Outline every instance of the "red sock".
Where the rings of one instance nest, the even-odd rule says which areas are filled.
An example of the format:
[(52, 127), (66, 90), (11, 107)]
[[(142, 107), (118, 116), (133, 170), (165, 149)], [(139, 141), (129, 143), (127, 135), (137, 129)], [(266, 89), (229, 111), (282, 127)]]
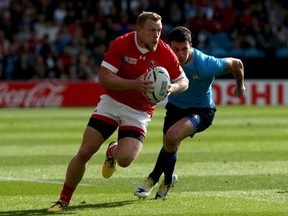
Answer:
[(73, 194), (76, 188), (77, 187), (71, 187), (67, 185), (65, 184), (67, 183), (64, 183), (62, 191), (61, 190), (60, 200), (64, 202), (68, 205), (69, 204)]
[(112, 156), (113, 157), (114, 156), (113, 152), (114, 154), (114, 150), (118, 145), (117, 141), (116, 143), (112, 144), (108, 149), (108, 156)]

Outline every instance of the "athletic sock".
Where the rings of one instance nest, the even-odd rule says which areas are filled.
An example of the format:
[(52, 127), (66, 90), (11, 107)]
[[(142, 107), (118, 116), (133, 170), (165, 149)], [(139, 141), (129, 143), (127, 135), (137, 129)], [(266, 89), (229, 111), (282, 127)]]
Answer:
[(71, 199), (74, 192), (76, 188), (77, 187), (71, 187), (67, 185), (65, 184), (67, 183), (64, 183), (63, 188), (61, 192), (60, 199), (61, 201), (67, 203), (65, 204), (69, 205)]
[(115, 143), (111, 145), (108, 149), (108, 156), (113, 157), (114, 157), (114, 150), (118, 145), (118, 143)]
[(172, 181), (172, 176), (174, 172), (175, 166), (177, 159), (177, 153), (176, 151), (173, 157), (168, 165), (166, 165), (166, 168), (164, 170), (164, 180), (166, 185), (170, 184)]
[(153, 179), (154, 183), (157, 183), (159, 181), (160, 177), (166, 168), (169, 163), (170, 165), (171, 159), (172, 161), (175, 156), (176, 152), (174, 153), (170, 153), (165, 151), (163, 147), (162, 148), (159, 153), (157, 160), (157, 161), (153, 170), (149, 175), (149, 177)]

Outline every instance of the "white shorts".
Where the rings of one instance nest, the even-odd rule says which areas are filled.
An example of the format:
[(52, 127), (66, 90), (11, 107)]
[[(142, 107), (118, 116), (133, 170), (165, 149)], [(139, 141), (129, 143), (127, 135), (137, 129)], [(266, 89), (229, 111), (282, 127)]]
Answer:
[(92, 117), (101, 119), (111, 123), (116, 124), (119, 126), (119, 130), (126, 129), (130, 130), (129, 129), (138, 131), (145, 136), (147, 132), (147, 128), (148, 124), (151, 120), (151, 116), (147, 113), (146, 112), (134, 109), (124, 104), (120, 103), (109, 96), (107, 95), (101, 95), (100, 100), (100, 101), (96, 107), (92, 115)]

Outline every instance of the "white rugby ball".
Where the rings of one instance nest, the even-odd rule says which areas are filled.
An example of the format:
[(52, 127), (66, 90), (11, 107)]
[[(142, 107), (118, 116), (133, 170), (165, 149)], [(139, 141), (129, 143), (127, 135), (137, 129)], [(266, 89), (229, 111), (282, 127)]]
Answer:
[(157, 103), (165, 99), (167, 95), (168, 85), (169, 87), (170, 81), (170, 77), (168, 72), (164, 67), (158, 66), (153, 68), (148, 72), (148, 73), (145, 79), (145, 80), (149, 81), (153, 81), (153, 84), (152, 84), (154, 87), (153, 93), (147, 95), (149, 103)]

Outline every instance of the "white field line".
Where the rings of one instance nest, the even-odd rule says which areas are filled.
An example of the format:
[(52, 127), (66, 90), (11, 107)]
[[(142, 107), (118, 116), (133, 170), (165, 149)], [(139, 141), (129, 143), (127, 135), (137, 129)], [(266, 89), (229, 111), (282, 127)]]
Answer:
[[(34, 179), (17, 178), (11, 177), (6, 177), (0, 176), (0, 181), (15, 181), (26, 182), (39, 183), (54, 184), (58, 184), (62, 185), (63, 183), (63, 181), (59, 182), (61, 181), (52, 181), (48, 180)], [(92, 184), (81, 183), (78, 185), (87, 186), (96, 186)]]

